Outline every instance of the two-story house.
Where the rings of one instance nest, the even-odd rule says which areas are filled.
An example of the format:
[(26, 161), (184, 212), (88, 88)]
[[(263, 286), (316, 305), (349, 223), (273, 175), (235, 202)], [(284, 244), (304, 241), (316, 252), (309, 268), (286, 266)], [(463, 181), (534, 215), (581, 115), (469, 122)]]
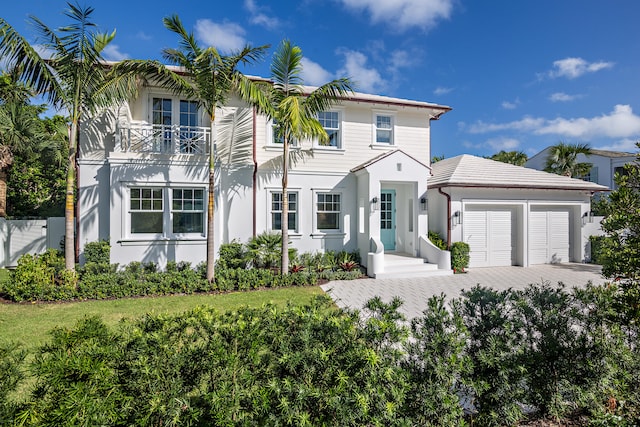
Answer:
[[(590, 221), (590, 196), (606, 186), (465, 155), (430, 164), (431, 124), (452, 108), (444, 105), (361, 93), (356, 93), (317, 117), (330, 137), (326, 145), (314, 140), (295, 141), (292, 147), (288, 194), (290, 244), (301, 252), (333, 250), (358, 251), (370, 276), (400, 275), (411, 276), (451, 272), (449, 254), (438, 250), (427, 239), (428, 230), (437, 231), (451, 243), (462, 240), (471, 246), (471, 267), (578, 261), (585, 260), (585, 224)], [(206, 259), (206, 213), (211, 125), (193, 101), (176, 96), (159, 86), (143, 86), (138, 97), (83, 124), (79, 153), (78, 238), (81, 249), (88, 242), (109, 238), (111, 245), (111, 262), (123, 265), (133, 261), (153, 262), (184, 261), (196, 264)], [(236, 98), (232, 100), (216, 114), (215, 245), (233, 241), (243, 242), (264, 231), (280, 231), (282, 210), (282, 141), (274, 137), (273, 123)]]
[[(616, 173), (623, 173), (624, 165), (636, 161), (636, 156), (634, 153), (595, 149), (591, 149), (591, 155), (578, 154), (576, 161), (579, 163), (591, 163), (592, 166), (588, 176), (580, 177), (586, 181), (597, 183), (613, 190), (617, 188), (614, 178)], [(526, 162), (525, 167), (540, 170), (544, 170), (549, 153), (550, 147), (548, 147), (533, 156)]]
[[(296, 141), (292, 149), (288, 196), (291, 245), (301, 252), (332, 250), (360, 251), (364, 265), (374, 263), (371, 253), (396, 252), (410, 258), (420, 256), (420, 239), (427, 234), (426, 192), (430, 173), (430, 123), (451, 109), (447, 106), (360, 93), (356, 93), (332, 109), (321, 113), (318, 118), (330, 137), (328, 145), (314, 141)], [(195, 102), (173, 95), (160, 87), (148, 86), (142, 89), (138, 97), (87, 124), (82, 132), (79, 159), (79, 246), (101, 239), (111, 239), (111, 262), (124, 264), (134, 261), (153, 261), (163, 265), (170, 260), (198, 263), (206, 258), (206, 205), (208, 186), (208, 152), (211, 135), (210, 126)], [(220, 244), (235, 240), (243, 242), (263, 231), (279, 231), (283, 196), (281, 190), (282, 141), (274, 137), (272, 123), (239, 100), (233, 100), (218, 112), (216, 127), (216, 196), (215, 229), (216, 251)]]

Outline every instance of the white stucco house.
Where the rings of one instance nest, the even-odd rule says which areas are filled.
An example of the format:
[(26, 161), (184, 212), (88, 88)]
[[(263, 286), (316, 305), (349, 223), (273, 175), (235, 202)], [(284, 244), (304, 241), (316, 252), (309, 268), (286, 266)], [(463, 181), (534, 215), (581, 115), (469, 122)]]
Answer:
[[(358, 93), (318, 117), (330, 136), (330, 143), (322, 146), (316, 141), (297, 141), (293, 148), (288, 193), (290, 205), (289, 221), (291, 244), (301, 252), (332, 250), (359, 251), (364, 264), (379, 274), (385, 270), (384, 252), (402, 254), (401, 261), (437, 269), (439, 263), (425, 263), (424, 249), (421, 258), (420, 242), (426, 238), (428, 219), (425, 201), (430, 174), (430, 124), (451, 109), (446, 105)], [(210, 138), (210, 124), (194, 102), (176, 96), (160, 87), (145, 86), (137, 98), (85, 124), (81, 135), (79, 160), (78, 235), (80, 249), (88, 242), (109, 238), (111, 244), (111, 262), (123, 265), (133, 261), (153, 261), (163, 265), (169, 260), (188, 261), (194, 265), (206, 259), (206, 200), (208, 188), (208, 150)], [(215, 229), (216, 253), (220, 243), (235, 241), (245, 242), (255, 234), (280, 228), (282, 143), (274, 138), (272, 123), (237, 99), (218, 111), (216, 149), (217, 159)]]
[[(332, 250), (358, 251), (370, 276), (451, 273), (448, 252), (439, 251), (426, 239), (429, 228), (471, 244), (473, 266), (506, 265), (528, 265), (539, 262), (583, 260), (583, 243), (579, 237), (582, 214), (589, 211), (589, 195), (605, 187), (562, 177), (467, 156), (450, 159), (431, 165), (431, 123), (452, 109), (445, 105), (360, 93), (354, 94), (318, 117), (331, 138), (329, 144), (321, 145), (316, 141), (297, 141), (292, 149), (288, 196), (290, 208), (289, 221), (291, 245), (301, 252)], [(111, 262), (123, 265), (133, 261), (156, 262), (162, 266), (168, 261), (204, 262), (206, 255), (206, 209), (210, 125), (194, 101), (183, 99), (158, 86), (144, 85), (138, 97), (83, 124), (79, 149), (78, 240), (81, 251), (86, 243), (109, 238), (111, 245)], [(239, 100), (233, 99), (217, 113), (215, 236), (216, 252), (221, 243), (235, 241), (245, 242), (258, 233), (279, 230), (282, 204), (281, 183), (282, 142), (274, 138), (272, 123)], [(556, 233), (563, 233), (563, 251), (555, 247)]]
[[(614, 179), (615, 173), (622, 173), (625, 164), (635, 162), (637, 158), (635, 153), (604, 150), (591, 149), (592, 154), (587, 156), (583, 154), (578, 155), (576, 161), (580, 163), (591, 163), (592, 167), (588, 175), (582, 179), (605, 186), (612, 190), (617, 188)], [(551, 147), (548, 147), (531, 157), (525, 164), (526, 167), (538, 170), (544, 170), (546, 161)]]

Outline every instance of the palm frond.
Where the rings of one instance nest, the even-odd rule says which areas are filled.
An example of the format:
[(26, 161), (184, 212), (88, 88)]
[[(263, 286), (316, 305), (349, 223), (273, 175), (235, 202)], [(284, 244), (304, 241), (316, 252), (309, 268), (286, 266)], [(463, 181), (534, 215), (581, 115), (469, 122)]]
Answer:
[(36, 93), (45, 95), (51, 102), (58, 93), (62, 92), (62, 88), (48, 64), (24, 37), (23, 37), (8, 23), (4, 19), (0, 18), (0, 57), (4, 58), (9, 66), (20, 65), (21, 73), (20, 78), (25, 84), (33, 89)]
[(222, 163), (229, 167), (244, 165), (251, 163), (252, 159), (253, 127), (253, 116), (251, 108), (238, 108), (232, 113), (224, 115), (220, 120), (218, 128), (218, 141), (217, 154)]
[(193, 33), (187, 32), (178, 15), (175, 14), (164, 18), (163, 21), (165, 28), (177, 34), (180, 38), (179, 44), (182, 51), (185, 55), (192, 62), (200, 55), (201, 49), (196, 40)]

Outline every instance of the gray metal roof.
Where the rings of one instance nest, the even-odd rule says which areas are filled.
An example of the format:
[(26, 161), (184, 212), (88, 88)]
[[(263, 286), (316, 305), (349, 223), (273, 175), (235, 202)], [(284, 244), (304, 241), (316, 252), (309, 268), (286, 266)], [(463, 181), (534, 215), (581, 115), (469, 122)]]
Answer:
[(428, 188), (449, 187), (515, 188), (571, 190), (598, 191), (608, 191), (607, 187), (594, 183), (509, 164), (465, 154), (455, 157), (442, 160), (432, 164), (432, 176), (428, 183)]

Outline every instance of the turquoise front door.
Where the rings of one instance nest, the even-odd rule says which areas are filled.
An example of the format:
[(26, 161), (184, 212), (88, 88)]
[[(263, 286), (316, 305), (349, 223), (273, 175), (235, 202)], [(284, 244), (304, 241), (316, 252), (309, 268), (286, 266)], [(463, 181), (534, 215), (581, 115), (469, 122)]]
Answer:
[(396, 244), (396, 221), (395, 190), (382, 190), (380, 200), (380, 226), (381, 240), (384, 246), (385, 250), (395, 250)]

